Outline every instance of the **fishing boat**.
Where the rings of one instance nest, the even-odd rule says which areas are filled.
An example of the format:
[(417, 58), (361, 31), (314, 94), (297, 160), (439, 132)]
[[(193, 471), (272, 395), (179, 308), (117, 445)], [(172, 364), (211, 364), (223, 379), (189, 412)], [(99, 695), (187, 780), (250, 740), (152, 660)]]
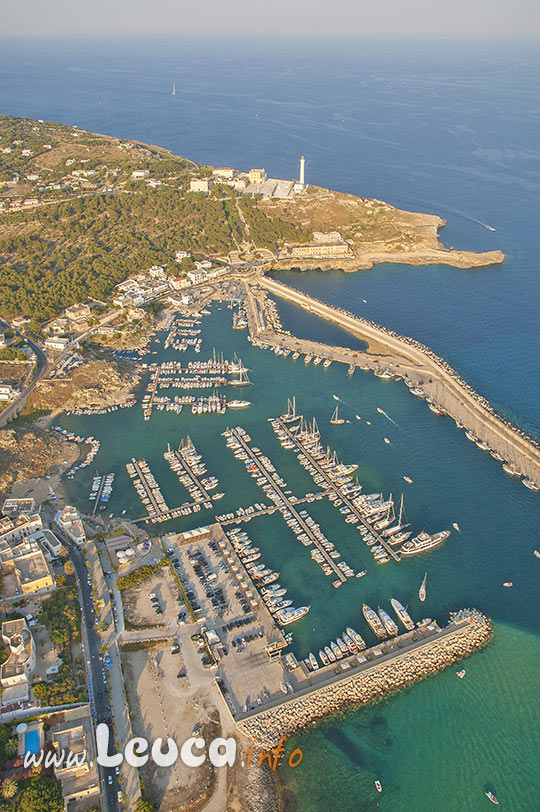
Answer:
[(540, 490), (540, 486), (534, 481), (529, 478), (527, 478), (522, 480), (523, 485), (529, 489), (533, 491), (538, 491)]
[(338, 406), (336, 406), (336, 408), (329, 422), (333, 425), (340, 425), (344, 423), (344, 419), (339, 417)]
[(397, 625), (388, 614), (384, 610), (379, 607), (378, 610), (378, 614), (381, 620), (388, 635), (393, 636), (397, 635), (399, 631)]
[(456, 531), (461, 532), (459, 524), (456, 522), (454, 522), (452, 526)]
[(382, 792), (382, 785), (380, 781), (379, 780), (375, 780), (375, 786), (378, 792)]
[(499, 805), (499, 802), (496, 797), (491, 791), (486, 791), (488, 792), (485, 792), (486, 797), (495, 805)]
[(414, 623), (405, 608), (397, 599), (391, 598), (391, 604), (398, 618), (406, 629), (410, 631), (414, 628)]
[(386, 630), (379, 616), (368, 606), (365, 603), (362, 608), (363, 614), (366, 621), (375, 635), (379, 638), (383, 638), (386, 637)]
[(461, 669), (460, 671), (456, 672), (457, 676), (461, 679), (462, 679), (465, 677), (466, 673), (465, 669)]
[(424, 602), (426, 598), (426, 588), (427, 572), (426, 572), (421, 585), (419, 592), (419, 597), (420, 601)]
[(521, 476), (522, 474), (518, 466), (512, 463), (505, 463), (502, 467), (505, 472), (506, 473), (511, 476)]
[(407, 476), (403, 476), (404, 481), (405, 481), (410, 484), (414, 483), (413, 482), (413, 479), (411, 477)]

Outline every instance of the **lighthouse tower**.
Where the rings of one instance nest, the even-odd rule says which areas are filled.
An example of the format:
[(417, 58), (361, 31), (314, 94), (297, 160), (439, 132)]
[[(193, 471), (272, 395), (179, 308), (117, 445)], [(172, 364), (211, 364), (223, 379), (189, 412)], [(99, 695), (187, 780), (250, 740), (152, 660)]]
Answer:
[(301, 186), (305, 186), (305, 160), (304, 156), (301, 156), (300, 161), (300, 165), (299, 182)]

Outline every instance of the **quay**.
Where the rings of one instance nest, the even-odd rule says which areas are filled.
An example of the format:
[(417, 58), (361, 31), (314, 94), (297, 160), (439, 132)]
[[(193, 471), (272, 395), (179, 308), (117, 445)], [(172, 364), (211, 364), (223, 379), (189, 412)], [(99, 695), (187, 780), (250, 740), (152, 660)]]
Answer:
[(169, 445), (168, 451), (164, 455), (172, 471), (174, 462), (178, 462), (191, 481), (193, 485), (201, 494), (202, 498), (195, 499), (193, 503), (207, 502), (211, 502), (212, 497), (208, 492), (198, 476), (195, 473), (192, 466), (178, 450), (171, 450)]
[[(149, 479), (155, 481), (153, 475), (151, 474), (147, 465), (144, 461), (137, 461), (133, 458), (131, 462), (136, 476), (131, 477), (140, 496), (144, 494), (149, 501), (152, 507), (152, 514), (149, 510), (149, 516), (144, 518), (154, 518), (154, 516), (168, 511), (165, 501), (158, 486), (154, 486)], [(139, 488), (137, 488), (137, 480), (141, 483), (142, 493), (139, 493)], [(126, 467), (131, 464), (127, 463)], [(129, 467), (127, 472), (130, 473)]]
[(251, 709), (234, 717), (240, 731), (263, 747), (273, 747), (282, 736), (288, 736), (328, 715), (381, 698), (393, 691), (434, 674), (485, 647), (492, 635), (490, 620), (474, 610), (462, 610), (450, 616), (449, 624), (442, 628), (431, 621), (418, 629), (394, 639), (391, 645), (381, 644), (363, 652), (363, 658), (357, 654), (348, 661), (348, 667), (344, 668), (345, 663), (333, 664), (300, 681), (292, 693), (268, 700), (262, 707)]
[(383, 536), (375, 530), (373, 526), (367, 522), (359, 509), (355, 505), (353, 500), (345, 492), (342, 487), (335, 483), (333, 481), (315, 458), (311, 454), (308, 448), (303, 445), (289, 429), (286, 423), (280, 417), (276, 419), (279, 424), (281, 429), (285, 432), (290, 442), (293, 443), (298, 452), (304, 455), (317, 472), (324, 480), (328, 488), (328, 492), (335, 492), (363, 526), (374, 536), (377, 541), (394, 560), (400, 562), (400, 556), (391, 546)]
[(324, 558), (325, 563), (329, 565), (341, 583), (345, 583), (347, 578), (334, 561), (327, 551), (321, 544), (309, 526), (296, 509), (294, 505), (256, 456), (237, 428), (230, 430), (232, 435), (240, 444), (242, 448), (256, 467), (259, 473), (259, 476), (264, 477), (269, 486), (274, 490), (287, 509), (301, 528), (303, 533), (309, 538), (309, 542), (315, 546)]
[(105, 484), (106, 476), (102, 476), (98, 491), (95, 497), (94, 505), (92, 509), (92, 515), (96, 514), (99, 504), (100, 498), (104, 488)]
[(318, 355), (355, 366), (363, 366), (378, 372), (388, 367), (395, 376), (402, 377), (410, 388), (421, 387), (427, 397), (444, 413), (451, 415), (458, 425), (470, 431), (495, 454), (515, 467), (517, 472), (533, 482), (540, 483), (540, 446), (530, 437), (496, 412), (486, 399), (473, 390), (447, 363), (429, 348), (412, 338), (400, 335), (382, 326), (332, 306), (265, 276), (258, 276), (255, 282), (245, 282), (247, 310), (251, 337), (265, 342), (301, 352), (310, 352), (314, 342), (301, 341), (284, 333), (277, 333), (268, 328), (257, 297), (269, 293), (285, 299), (311, 313), (335, 324), (368, 343), (368, 350), (363, 352), (345, 348), (333, 348), (331, 352), (321, 343)]

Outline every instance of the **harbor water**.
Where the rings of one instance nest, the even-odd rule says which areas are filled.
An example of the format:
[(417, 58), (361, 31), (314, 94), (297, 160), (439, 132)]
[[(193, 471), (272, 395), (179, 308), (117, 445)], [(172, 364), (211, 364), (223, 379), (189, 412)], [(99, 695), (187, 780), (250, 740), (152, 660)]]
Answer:
[[(440, 235), (447, 245), (474, 250), (502, 249), (508, 257), (502, 266), (464, 271), (442, 266), (385, 265), (348, 276), (339, 271), (279, 274), (286, 283), (423, 341), (448, 360), (495, 407), (540, 439), (540, 404), (537, 255), (538, 113), (533, 100), (539, 72), (538, 55), (523, 43), (418, 45), (405, 51), (404, 44), (325, 45), (324, 50), (278, 43), (235, 49), (215, 43), (202, 54), (195, 43), (56, 43), (5, 43), (0, 56), (0, 111), (54, 120), (161, 145), (205, 163), (238, 167), (265, 166), (271, 176), (293, 177), (299, 155), (305, 153), (307, 181), (443, 216), (448, 222)], [(451, 610), (472, 605), (494, 618), (494, 643), (465, 663), (463, 681), (451, 669), (371, 707), (326, 722), (296, 738), (304, 752), (303, 765), (284, 777), (296, 797), (297, 812), (324, 812), (339, 798), (341, 811), (475, 812), (486, 808), (485, 790), (494, 791), (504, 809), (532, 812), (540, 808), (539, 594), (540, 497), (503, 473), (500, 464), (471, 444), (449, 419), (433, 414), (401, 384), (334, 364), (328, 370), (250, 347), (245, 334), (231, 329), (231, 310), (216, 305), (204, 320), (201, 359), (209, 358), (214, 346), (229, 358), (239, 353), (254, 384), (240, 392), (253, 405), (221, 416), (157, 412), (145, 423), (140, 405), (106, 415), (60, 418), (61, 426), (102, 441), (93, 466), (67, 483), (69, 496), (86, 511), (92, 475), (115, 472), (114, 490), (105, 515), (142, 516), (142, 507), (124, 467), (131, 457), (146, 458), (171, 508), (187, 498), (162, 453), (189, 433), (225, 496), (215, 507), (220, 514), (267, 499), (227, 448), (221, 433), (227, 425), (243, 425), (297, 495), (317, 489), (294, 455), (280, 446), (266, 418), (282, 414), (292, 394), (305, 417), (316, 416), (323, 440), (347, 463), (355, 462), (365, 492), (405, 493), (406, 515), (416, 531), (459, 527), (442, 546), (426, 555), (377, 567), (356, 530), (325, 500), (307, 508), (352, 567), (369, 571), (336, 591), (279, 516), (263, 517), (244, 525), (269, 567), (276, 568), (295, 605), (312, 604), (309, 614), (291, 628), (298, 657), (319, 649), (350, 625), (371, 641), (360, 611), (363, 603), (389, 610), (389, 598), (399, 598), (416, 620), (428, 616), (444, 621)], [(290, 305), (278, 304), (284, 327), (305, 337), (352, 346), (353, 338)], [(153, 533), (194, 525), (194, 517), (149, 527)], [(195, 357), (161, 348), (148, 360)], [(329, 425), (337, 397), (344, 425)], [(427, 570), (427, 600), (421, 605), (417, 591)], [(196, 521), (208, 522), (214, 513), (201, 510)], [(375, 791), (374, 779), (382, 781), (383, 793)]]

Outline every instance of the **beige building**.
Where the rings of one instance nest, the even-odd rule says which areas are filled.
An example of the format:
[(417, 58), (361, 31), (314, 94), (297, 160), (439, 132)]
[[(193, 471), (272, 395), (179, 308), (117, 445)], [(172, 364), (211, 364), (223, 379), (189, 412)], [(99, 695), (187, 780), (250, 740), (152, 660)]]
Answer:
[(35, 509), (35, 503), (34, 499), (30, 497), (31, 498), (9, 498), (5, 500), (2, 506), (2, 512), (7, 516), (14, 519), (22, 513), (28, 514), (32, 514)]
[(69, 319), (76, 322), (81, 321), (89, 317), (91, 312), (90, 307), (86, 304), (75, 304), (65, 309), (65, 316)]
[[(91, 720), (88, 707), (63, 712), (63, 721), (54, 726), (49, 732), (51, 744), (58, 755), (65, 754), (61, 766), (54, 768), (55, 776), (61, 784), (65, 812), (81, 812), (93, 806), (100, 806), (99, 798), (100, 790), (96, 762), (96, 755)], [(71, 761), (67, 761), (67, 754), (73, 754)], [(77, 757), (77, 764), (73, 757)]]
[(190, 180), (190, 192), (201, 192), (208, 193), (210, 188), (210, 180), (206, 178), (202, 179), (194, 179), (196, 178)]
[(23, 594), (27, 595), (46, 590), (50, 590), (54, 588), (55, 582), (44, 555), (41, 550), (36, 550), (25, 555), (19, 556), (13, 559), (13, 565), (18, 584)]
[(3, 707), (16, 703), (28, 701), (30, 696), (31, 682), (31, 676), (35, 668), (35, 649), (32, 635), (25, 618), (2, 622), (1, 633), (3, 642), (9, 649), (8, 659), (3, 663), (0, 669), (0, 683), (2, 687), (2, 694), (1, 701)]
[(222, 167), (218, 168), (215, 168), (212, 173), (213, 176), (219, 179), (229, 180), (233, 178), (235, 174), (235, 169), (228, 167)]
[(248, 177), (250, 184), (260, 184), (264, 183), (267, 179), (267, 172), (262, 168), (260, 169), (253, 169), (249, 170)]
[(354, 258), (354, 254), (348, 244), (344, 242), (330, 243), (315, 242), (301, 245), (289, 246), (280, 254), (280, 258), (315, 259), (350, 259)]

